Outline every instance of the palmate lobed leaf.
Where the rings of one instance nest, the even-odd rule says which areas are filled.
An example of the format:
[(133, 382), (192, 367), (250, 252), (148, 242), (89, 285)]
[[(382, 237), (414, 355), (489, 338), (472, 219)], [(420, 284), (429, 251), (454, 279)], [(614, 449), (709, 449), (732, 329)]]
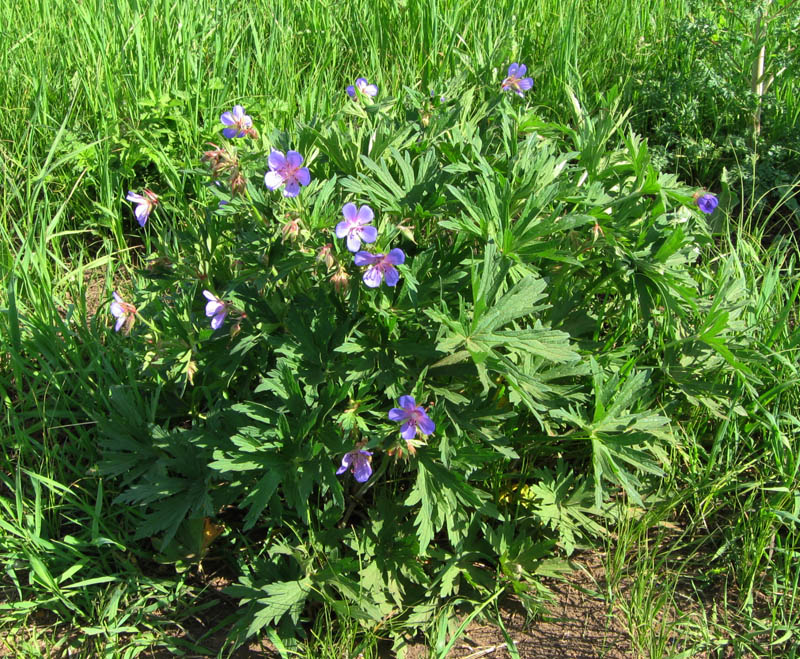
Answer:
[(569, 334), (559, 330), (546, 329), (540, 326), (533, 329), (517, 330), (504, 330), (474, 333), (471, 337), (471, 342), (476, 345), (485, 347), (487, 353), (493, 348), (500, 346), (511, 352), (537, 356), (552, 362), (560, 363), (580, 361), (581, 357), (574, 347), (569, 342)]
[(292, 622), (296, 624), (312, 584), (311, 579), (305, 578), (296, 581), (276, 582), (264, 586), (262, 590), (268, 596), (258, 598), (255, 603), (259, 605), (247, 631), (247, 635), (251, 636), (266, 626), (278, 623), (284, 615), (288, 615)]
[(515, 320), (545, 309), (547, 305), (537, 304), (545, 298), (544, 290), (546, 285), (541, 279), (530, 276), (522, 279), (518, 282), (484, 313), (473, 319), (471, 333), (479, 333), (495, 330)]

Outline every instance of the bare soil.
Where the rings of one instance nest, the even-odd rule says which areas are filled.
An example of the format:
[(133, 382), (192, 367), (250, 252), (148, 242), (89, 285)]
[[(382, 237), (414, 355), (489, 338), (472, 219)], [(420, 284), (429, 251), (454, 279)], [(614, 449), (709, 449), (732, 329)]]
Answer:
[[(611, 609), (599, 594), (605, 590), (605, 572), (600, 556), (589, 554), (578, 560), (584, 567), (568, 576), (566, 580), (553, 580), (546, 584), (558, 599), (550, 609), (550, 615), (541, 620), (527, 622), (521, 606), (507, 601), (502, 609), (503, 622), (520, 657), (527, 659), (593, 659), (597, 658), (614, 659), (634, 656), (623, 616), (618, 610)], [(511, 659), (504, 633), (495, 625), (479, 624), (467, 628), (463, 642), (458, 642), (449, 656), (455, 659)], [(431, 651), (423, 645), (411, 647), (406, 659), (427, 659)]]

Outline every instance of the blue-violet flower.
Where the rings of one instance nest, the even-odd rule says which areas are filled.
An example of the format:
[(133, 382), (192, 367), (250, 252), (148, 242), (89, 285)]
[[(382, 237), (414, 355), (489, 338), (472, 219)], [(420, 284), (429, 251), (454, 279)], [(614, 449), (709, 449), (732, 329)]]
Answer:
[(232, 111), (228, 111), (223, 113), (220, 118), (221, 122), (227, 127), (223, 129), (222, 133), (228, 139), (244, 137), (251, 134), (253, 125), (252, 118), (248, 115), (246, 115), (243, 106), (239, 105), (235, 105)]
[(159, 201), (158, 197), (150, 189), (144, 189), (144, 195), (140, 195), (130, 190), (125, 198), (137, 205), (134, 211), (135, 216), (141, 227), (145, 226), (150, 214)]
[(356, 79), (355, 86), (351, 85), (346, 88), (346, 92), (352, 99), (356, 99), (356, 90), (357, 90), (364, 95), (372, 98), (376, 96), (378, 92), (378, 87), (374, 84), (368, 84), (368, 82), (365, 78), (361, 77)]
[(211, 326), (213, 330), (219, 329), (227, 316), (228, 310), (228, 303), (227, 303), (207, 290), (203, 290), (203, 295), (208, 300), (205, 311), (207, 317), (211, 317)]
[(391, 421), (404, 422), (401, 428), (401, 435), (404, 439), (409, 440), (414, 439), (418, 429), (423, 436), (431, 435), (435, 430), (435, 424), (426, 413), (423, 407), (416, 405), (415, 400), (412, 396), (405, 395), (399, 398), (399, 408), (393, 408), (389, 411), (388, 416)]
[(337, 224), (335, 232), (338, 238), (347, 238), (347, 247), (349, 251), (356, 252), (360, 249), (362, 240), (367, 243), (372, 243), (376, 241), (377, 237), (377, 229), (370, 225), (374, 217), (374, 213), (370, 207), (366, 205), (361, 206), (357, 211), (354, 203), (348, 203), (343, 206), (342, 213), (345, 220)]
[(718, 198), (714, 194), (706, 193), (698, 197), (696, 201), (697, 205), (702, 212), (706, 214), (712, 214), (718, 205)]
[(115, 290), (112, 294), (114, 299), (111, 303), (110, 308), (111, 314), (116, 318), (115, 331), (119, 332), (124, 327), (124, 334), (128, 334), (134, 322), (137, 311), (136, 307), (131, 304), (125, 302)]
[(508, 75), (501, 84), (502, 91), (514, 91), (518, 96), (523, 97), (523, 92), (531, 89), (533, 85), (533, 80), (529, 77), (523, 77), (527, 71), (527, 67), (523, 64), (519, 64), (515, 62), (510, 65), (508, 69)]
[(303, 157), (297, 151), (289, 150), (285, 157), (282, 151), (273, 150), (270, 154), (268, 161), (271, 171), (267, 172), (264, 179), (266, 187), (270, 190), (274, 190), (285, 184), (284, 197), (294, 197), (298, 195), (301, 185), (306, 186), (310, 183), (310, 173), (307, 167), (302, 167)]
[(352, 470), (355, 480), (362, 483), (367, 481), (372, 474), (371, 459), (372, 453), (362, 449), (355, 449), (343, 455), (341, 465), (335, 474), (340, 475), (352, 467)]
[(399, 271), (393, 266), (404, 263), (405, 256), (402, 250), (398, 248), (395, 248), (386, 254), (382, 253), (372, 254), (365, 251), (359, 251), (354, 256), (354, 262), (356, 266), (370, 266), (365, 272), (362, 279), (367, 287), (374, 288), (379, 287), (383, 278), (385, 277), (386, 284), (391, 287), (395, 286), (399, 280)]

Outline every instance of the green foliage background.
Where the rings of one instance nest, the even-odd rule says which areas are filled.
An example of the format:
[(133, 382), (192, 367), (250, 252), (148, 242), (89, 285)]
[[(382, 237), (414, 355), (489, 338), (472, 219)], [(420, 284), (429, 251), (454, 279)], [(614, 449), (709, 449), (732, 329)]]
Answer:
[[(154, 459), (171, 479), (182, 469), (188, 507), (205, 516), (204, 489), (215, 479), (206, 461), (191, 462), (202, 437), (167, 422), (176, 390), (192, 392), (177, 346), (145, 354), (107, 333), (107, 292), (142, 282), (144, 257), (157, 253), (201, 267), (178, 234), (158, 243), (134, 224), (123, 193), (147, 185), (165, 194), (169, 215), (200, 217), (209, 197), (196, 163), (205, 140), (219, 140), (218, 114), (241, 101), (267, 137), (280, 130), (313, 146), (343, 189), (388, 212), (462, 236), (449, 266), (465, 299), (457, 308), (407, 298), (421, 329), (439, 326), (433, 359), (453, 350), (464, 359), (438, 368), (475, 368), (475, 386), (494, 406), (469, 421), (496, 455), (476, 496), (445, 477), (450, 445), (422, 458), (407, 503), (423, 511), (408, 527), (421, 543), (463, 510), (477, 511), (489, 495), (514, 523), (482, 525), (485, 570), (475, 570), (471, 552), (436, 555), (440, 610), (416, 608), (394, 629), (374, 625), (382, 610), (358, 611), (359, 590), (328, 565), (329, 539), (301, 535), (271, 539), (249, 535), (265, 503), (256, 499), (211, 547), (235, 547), (239, 563), (258, 576), (233, 593), (251, 601), (246, 627), (301, 616), (300, 604), (310, 598), (339, 621), (335, 638), (319, 613), (302, 650), (318, 656), (334, 647), (374, 653), (377, 640), (422, 625), (436, 653), (445, 652), (447, 620), (456, 605), (488, 613), (498, 600), (495, 585), (530, 595), (533, 609), (547, 596), (540, 577), (558, 570), (544, 560), (616, 538), (607, 563), (609, 574), (684, 588), (730, 587), (735, 593), (722, 618), (698, 620), (643, 591), (621, 597), (635, 647), (658, 654), (677, 632), (687, 649), (781, 654), (797, 647), (798, 419), (796, 225), (797, 119), (797, 11), (794, 3), (614, 2), (503, 2), (474, 6), (462, 2), (290, 3), (2, 2), (0, 190), (0, 390), (5, 424), (0, 469), (3, 574), (0, 624), (14, 651), (50, 654), (71, 644), (86, 652), (197, 651), (207, 640), (165, 632), (215, 606), (190, 559), (205, 550), (197, 516), (184, 523), (158, 513), (159, 498), (182, 484), (136, 480), (112, 455), (131, 453), (129, 467)], [(347, 101), (342, 89), (360, 74), (378, 83), (382, 98), (400, 98), (383, 152), (369, 163), (359, 158), (370, 139), (330, 120)], [(751, 30), (759, 9), (782, 12), (765, 34), (768, 71), (780, 72), (765, 97), (761, 142), (749, 144), (753, 100), (749, 71), (759, 45)], [(539, 326), (492, 324), (478, 310), (502, 305), (514, 285), (548, 295)], [(484, 108), (510, 61), (526, 61), (536, 82), (524, 112)], [(662, 169), (720, 193), (722, 205), (708, 230), (678, 210), (691, 204), (691, 191)], [(568, 365), (581, 353), (580, 368), (555, 367), (544, 388), (535, 343), (547, 334)], [(144, 423), (154, 446), (106, 447), (105, 464), (98, 449), (108, 436), (122, 437)], [(465, 402), (439, 382), (437, 413), (463, 423)], [(535, 419), (527, 427), (503, 415), (505, 399)], [(660, 606), (679, 610), (672, 630), (653, 623)], [(351, 540), (351, 551), (374, 557), (379, 545), (367, 537)], [(165, 378), (152, 389), (141, 379), (142, 359)], [(239, 458), (243, 444), (217, 455), (217, 472)], [(285, 369), (275, 368), (268, 390), (288, 392)], [(434, 192), (433, 203), (409, 197), (417, 182)], [(627, 503), (609, 507), (605, 487), (625, 492)], [(421, 281), (424, 251), (403, 276)], [(588, 236), (598, 220), (606, 233), (594, 243)], [(569, 213), (570, 224), (554, 236), (560, 214)], [(396, 584), (372, 585), (391, 599)], [(447, 100), (443, 109), (428, 102), (430, 92)], [(159, 281), (151, 277), (149, 295), (159, 300)], [(209, 401), (197, 400), (189, 407), (204, 414)], [(635, 436), (636, 449), (613, 437)], [(536, 528), (536, 543), (521, 537)]]

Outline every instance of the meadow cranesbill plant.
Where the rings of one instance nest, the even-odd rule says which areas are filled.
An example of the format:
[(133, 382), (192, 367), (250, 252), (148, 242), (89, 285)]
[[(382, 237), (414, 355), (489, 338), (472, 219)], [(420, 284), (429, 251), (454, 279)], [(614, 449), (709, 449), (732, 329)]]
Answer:
[(713, 193), (706, 193), (696, 196), (696, 202), (699, 209), (706, 214), (712, 214), (718, 205), (718, 199)]
[(409, 440), (414, 439), (418, 431), (425, 436), (431, 435), (435, 430), (435, 424), (427, 414), (422, 406), (418, 406), (412, 396), (404, 395), (399, 398), (399, 408), (393, 408), (389, 411), (388, 416), (391, 421), (399, 422), (403, 422), (401, 429), (401, 435), (404, 439)]
[(283, 152), (274, 149), (267, 160), (271, 171), (267, 172), (264, 179), (266, 187), (271, 190), (275, 190), (284, 184), (284, 197), (295, 197), (299, 193), (300, 185), (307, 186), (310, 181), (310, 173), (307, 167), (302, 167), (303, 157), (296, 151), (291, 150), (284, 156)]
[[(97, 413), (103, 429), (104, 468), (136, 509), (141, 537), (158, 538), (159, 561), (200, 561), (201, 522), (229, 510), (237, 520), (237, 533), (220, 539), (229, 548), (254, 542), (241, 556), (241, 605), (231, 643), (275, 625), (284, 639), (330, 598), (365, 606), (371, 624), (382, 625), (387, 601), (394, 607), (443, 606), (454, 597), (484, 597), (493, 578), (508, 583), (501, 567), (511, 545), (545, 556), (600, 537), (604, 527), (583, 513), (606, 518), (604, 502), (624, 491), (633, 502), (650, 493), (651, 478), (674, 443), (668, 419), (653, 401), (717, 371), (702, 360), (665, 377), (659, 345), (681, 341), (687, 328), (706, 320), (696, 303), (705, 289), (693, 277), (697, 245), (707, 230), (697, 209), (677, 231), (672, 222), (647, 220), (686, 211), (707, 189), (680, 185), (671, 177), (656, 176), (643, 196), (638, 172), (651, 170), (648, 153), (636, 143), (602, 147), (591, 191), (570, 166), (575, 148), (561, 137), (568, 127), (532, 139), (517, 108), (497, 92), (497, 75), (488, 81), (496, 103), (466, 103), (455, 113), (438, 112), (437, 98), (412, 89), (375, 114), (366, 80), (339, 109), (370, 124), (336, 118), (300, 128), (304, 137), (274, 137), (274, 149), (242, 152), (236, 139), (207, 147), (204, 204), (190, 200), (180, 226), (149, 234), (148, 246), (160, 259), (147, 278), (147, 307), (137, 313), (115, 295), (112, 313), (120, 331), (134, 320), (149, 330), (124, 339), (125, 355), (108, 355), (123, 386), (104, 380)], [(510, 475), (534, 434), (550, 454), (558, 453), (560, 436), (584, 436), (600, 426), (617, 430), (597, 436), (586, 450), (526, 475), (531, 486), (574, 489), (559, 525), (541, 525), (547, 502), (515, 518)], [(324, 555), (329, 569), (305, 571), (292, 556), (257, 557), (262, 538), (291, 539), (293, 557)], [(302, 204), (279, 198), (296, 195), (311, 178), (300, 153), (286, 149), (313, 139), (327, 183), (305, 191)], [(514, 591), (538, 609), (537, 575), (513, 563)], [(484, 556), (461, 577), (440, 579), (451, 556)], [(604, 277), (606, 270), (625, 273), (633, 261), (661, 279), (641, 278), (633, 295), (628, 277)], [(513, 64), (504, 88), (515, 93), (529, 90), (524, 66)], [(647, 312), (665, 341), (641, 342)], [(468, 150), (455, 148), (461, 123), (476, 128)], [(643, 350), (643, 367), (626, 367), (625, 345)], [(401, 217), (387, 234), (377, 214), (389, 207)], [(402, 620), (396, 638), (429, 623)], [(598, 337), (596, 355), (579, 349), (588, 334)], [(129, 387), (126, 362), (136, 364), (142, 380)], [(544, 173), (553, 178), (547, 194), (532, 194)], [(490, 237), (503, 233), (509, 213), (517, 218), (501, 245)], [(250, 185), (251, 175), (259, 175), (278, 196)], [(410, 259), (395, 244), (420, 244)], [(513, 180), (516, 192), (484, 182)], [(198, 336), (185, 336), (187, 311)], [(246, 201), (233, 196), (247, 181)], [(112, 423), (121, 412), (130, 423)]]
[(361, 77), (356, 79), (355, 86), (351, 85), (346, 88), (346, 92), (352, 99), (356, 99), (356, 91), (357, 91), (366, 96), (373, 98), (378, 94), (378, 86), (374, 84), (369, 84), (365, 78)]
[(246, 115), (243, 106), (239, 105), (235, 105), (231, 111), (224, 112), (220, 118), (221, 122), (226, 126), (222, 132), (225, 137), (229, 139), (238, 138), (246, 136), (252, 136), (254, 132), (252, 127), (253, 125), (252, 118), (248, 115)]
[(115, 329), (118, 332), (124, 328), (123, 333), (127, 335), (130, 331), (134, 322), (137, 311), (135, 306), (124, 301), (115, 290), (112, 294), (114, 298), (110, 306), (110, 313), (116, 318)]
[(211, 317), (211, 326), (213, 330), (219, 329), (227, 316), (228, 310), (228, 304), (208, 290), (203, 290), (203, 295), (208, 300), (205, 311), (207, 317)]
[(520, 97), (524, 96), (523, 92), (531, 89), (533, 85), (533, 80), (529, 77), (523, 77), (527, 70), (527, 66), (515, 62), (510, 65), (508, 69), (508, 75), (502, 82), (501, 87), (503, 91), (513, 91)]
[(341, 465), (336, 472), (337, 475), (341, 475), (351, 468), (354, 476), (355, 480), (362, 483), (367, 481), (372, 474), (371, 459), (372, 453), (362, 449), (356, 449), (345, 454), (342, 459)]
[(362, 240), (367, 243), (372, 243), (376, 241), (377, 237), (377, 229), (370, 225), (374, 217), (374, 213), (370, 207), (366, 205), (361, 206), (357, 211), (354, 203), (348, 203), (343, 206), (342, 213), (345, 219), (337, 224), (336, 229), (336, 234), (338, 238), (346, 238), (347, 249), (352, 252), (356, 252), (360, 249)]
[(128, 192), (126, 199), (136, 204), (134, 211), (135, 216), (141, 227), (145, 226), (150, 214), (159, 201), (158, 197), (149, 189), (144, 189), (144, 195), (140, 195), (132, 191)]
[(367, 287), (376, 288), (380, 286), (382, 280), (385, 278), (387, 286), (394, 287), (399, 280), (399, 273), (394, 266), (404, 263), (405, 259), (404, 252), (398, 248), (394, 248), (390, 252), (373, 254), (365, 251), (359, 251), (354, 256), (354, 262), (356, 266), (370, 266), (365, 272), (362, 279)]

